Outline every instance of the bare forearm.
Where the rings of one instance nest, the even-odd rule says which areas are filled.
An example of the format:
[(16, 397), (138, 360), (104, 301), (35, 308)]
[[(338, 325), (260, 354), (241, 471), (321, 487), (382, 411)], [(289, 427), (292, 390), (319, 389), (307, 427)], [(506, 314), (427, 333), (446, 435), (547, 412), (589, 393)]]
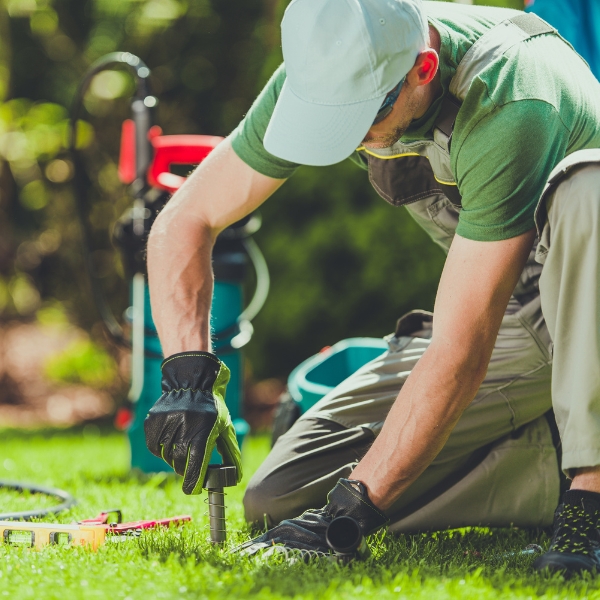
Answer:
[(406, 381), (386, 419), (383, 429), (368, 452), (353, 472), (352, 477), (361, 481), (367, 486), (371, 500), (382, 509), (388, 509), (429, 465), (441, 450), (465, 408), (472, 401), (483, 378), (481, 365), (463, 364), (459, 366), (453, 359), (449, 360), (444, 350), (432, 345), (421, 358)]
[(148, 272), (153, 316), (165, 356), (180, 352), (194, 350), (210, 350), (210, 310), (213, 287), (211, 259), (214, 242), (220, 232), (255, 209), (284, 182), (260, 174), (240, 160), (231, 147), (229, 140), (224, 140), (205, 160), (167, 204), (153, 225), (148, 243)]
[(371, 500), (385, 511), (414, 482), (440, 452), (461, 415), (474, 397), (485, 375), (506, 306), (531, 249), (535, 233), (533, 229), (519, 236), (496, 242), (477, 242), (455, 235), (442, 275), (436, 299), (432, 342), (406, 381), (386, 420), (381, 433), (353, 473), (353, 477), (362, 481), (367, 486)]
[(156, 222), (148, 243), (148, 272), (153, 315), (165, 357), (180, 352), (196, 350), (210, 351), (210, 313), (213, 285), (211, 258), (214, 239), (210, 229), (197, 220), (173, 218), (167, 214)]

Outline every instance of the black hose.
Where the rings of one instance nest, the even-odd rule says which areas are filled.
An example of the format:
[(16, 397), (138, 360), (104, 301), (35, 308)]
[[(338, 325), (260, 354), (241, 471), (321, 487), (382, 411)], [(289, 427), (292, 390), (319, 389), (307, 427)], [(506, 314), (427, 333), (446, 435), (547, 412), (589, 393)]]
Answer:
[(0, 514), (0, 520), (22, 520), (27, 521), (38, 518), (41, 518), (51, 514), (56, 514), (69, 509), (76, 504), (75, 498), (68, 493), (60, 489), (43, 486), (35, 484), (0, 480), (0, 489), (7, 489), (19, 492), (28, 492), (34, 494), (41, 494), (58, 498), (61, 503), (51, 507), (37, 510), (16, 512)]
[(76, 91), (71, 110), (70, 127), (69, 149), (74, 165), (74, 193), (76, 208), (81, 227), (83, 242), (83, 258), (89, 277), (93, 300), (109, 334), (120, 345), (130, 348), (131, 344), (127, 338), (109, 306), (100, 283), (94, 275), (94, 270), (91, 251), (92, 243), (92, 234), (88, 219), (88, 208), (86, 200), (88, 181), (82, 159), (77, 147), (77, 125), (82, 107), (84, 97), (94, 77), (100, 72), (116, 66), (124, 66), (133, 71), (136, 78), (136, 100), (142, 100), (149, 95), (147, 81), (150, 71), (141, 59), (129, 53), (123, 52), (117, 52), (106, 55), (94, 63), (86, 73)]

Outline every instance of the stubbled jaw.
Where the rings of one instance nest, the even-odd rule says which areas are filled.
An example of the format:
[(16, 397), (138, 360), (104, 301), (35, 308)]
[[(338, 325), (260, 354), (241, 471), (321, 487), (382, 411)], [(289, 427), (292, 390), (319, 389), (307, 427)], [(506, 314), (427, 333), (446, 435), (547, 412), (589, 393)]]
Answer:
[(396, 126), (392, 131), (377, 133), (371, 133), (371, 129), (367, 134), (362, 143), (364, 147), (371, 149), (377, 149), (388, 148), (394, 145), (404, 134), (408, 126)]

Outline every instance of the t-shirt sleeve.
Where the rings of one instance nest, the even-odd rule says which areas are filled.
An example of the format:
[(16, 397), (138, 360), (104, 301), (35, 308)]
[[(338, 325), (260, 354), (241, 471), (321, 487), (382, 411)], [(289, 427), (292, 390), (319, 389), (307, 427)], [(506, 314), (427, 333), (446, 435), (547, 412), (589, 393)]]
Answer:
[(553, 106), (541, 100), (520, 100), (495, 108), (476, 124), (461, 142), (454, 157), (456, 178), (462, 197), (462, 208), (456, 233), (466, 238), (477, 241), (496, 241), (518, 236), (534, 227), (534, 211), (552, 169), (567, 154), (569, 133)]
[(299, 165), (279, 158), (269, 153), (264, 147), (263, 139), (277, 100), (286, 77), (283, 63), (275, 72), (261, 92), (244, 118), (229, 137), (234, 150), (241, 160), (257, 171), (272, 178), (283, 179), (289, 178), (295, 171)]

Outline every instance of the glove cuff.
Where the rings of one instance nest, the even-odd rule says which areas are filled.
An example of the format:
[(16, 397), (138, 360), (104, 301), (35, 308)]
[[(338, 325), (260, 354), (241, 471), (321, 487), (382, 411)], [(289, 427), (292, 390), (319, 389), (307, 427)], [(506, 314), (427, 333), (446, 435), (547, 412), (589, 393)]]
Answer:
[(212, 359), (217, 362), (221, 363), (220, 359), (216, 355), (206, 351), (187, 351), (173, 354), (167, 357), (162, 361), (161, 365), (161, 369), (162, 369), (173, 361), (177, 361), (179, 364), (179, 360), (183, 358), (207, 358)]
[(351, 517), (357, 521), (364, 535), (367, 535), (384, 526), (389, 521), (388, 517), (373, 504), (369, 498), (366, 488), (362, 482), (355, 480), (350, 480), (341, 478), (328, 495), (328, 511), (333, 518), (340, 516), (346, 516)]
[(191, 351), (174, 354), (166, 358), (161, 364), (162, 376), (162, 390), (166, 393), (179, 390), (204, 391), (212, 393), (216, 382), (225, 383), (229, 380), (229, 369), (212, 353), (201, 351)]

